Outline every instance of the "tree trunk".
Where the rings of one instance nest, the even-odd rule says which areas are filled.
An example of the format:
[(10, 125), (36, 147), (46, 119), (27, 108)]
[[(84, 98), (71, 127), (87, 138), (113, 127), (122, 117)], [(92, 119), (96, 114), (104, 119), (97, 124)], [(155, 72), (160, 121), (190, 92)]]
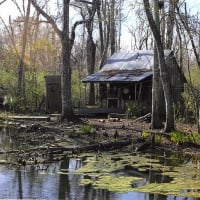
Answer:
[(28, 3), (26, 13), (24, 25), (22, 39), (22, 48), (19, 62), (18, 71), (18, 89), (17, 93), (18, 97), (22, 98), (24, 102), (25, 98), (25, 90), (24, 69), (24, 62), (26, 49), (27, 39), (28, 26), (30, 13), (30, 0), (28, 0)]
[(62, 66), (61, 73), (62, 93), (61, 91), (62, 99), (62, 115), (61, 119), (65, 119), (65, 118), (69, 121), (73, 121), (75, 117), (74, 114), (72, 107), (71, 94), (71, 68), (70, 64), (71, 46), (71, 42), (69, 38), (69, 4), (70, 0), (63, 0), (63, 30), (61, 39), (62, 47)]
[(154, 49), (154, 62), (153, 75), (152, 92), (152, 111), (151, 124), (151, 128), (154, 129), (158, 129), (163, 128), (161, 112), (162, 111), (161, 106), (161, 102), (163, 99), (163, 95), (162, 84), (160, 80), (159, 63), (158, 58), (158, 54), (157, 49)]
[[(90, 74), (94, 73), (95, 60), (96, 48), (95, 44), (94, 44), (93, 40), (88, 38), (87, 45), (87, 60), (88, 70), (88, 74)], [(95, 103), (95, 94), (94, 83), (90, 83), (89, 94), (89, 103), (90, 105), (94, 105)]]
[(166, 39), (167, 39), (166, 43), (166, 47), (167, 49), (171, 49), (172, 48), (173, 40), (173, 32), (175, 24), (175, 3), (176, 5), (178, 1), (170, 0), (169, 1), (169, 14), (167, 18), (167, 30)]
[(111, 6), (110, 21), (110, 42), (111, 52), (111, 56), (114, 52), (115, 53), (116, 50), (115, 45), (116, 41), (115, 43), (115, 31), (116, 33), (115, 28), (115, 0), (111, 0)]
[[(73, 110), (72, 100), (71, 89), (71, 71), (70, 60), (71, 52), (73, 45), (74, 44), (76, 27), (79, 25), (86, 23), (93, 19), (96, 10), (90, 15), (92, 17), (85, 20), (76, 21), (73, 25), (71, 29), (71, 37), (69, 37), (69, 8), (70, 0), (63, 0), (63, 30), (61, 31), (57, 25), (54, 19), (49, 15), (42, 9), (39, 7), (35, 0), (30, 0), (32, 4), (39, 13), (43, 15), (52, 26), (56, 33), (57, 33), (61, 40), (62, 48), (62, 57), (61, 78), (61, 85), (62, 107), (62, 115), (61, 120), (66, 119), (69, 121), (74, 121), (75, 117)], [(93, 5), (94, 4), (96, 9), (96, 4), (95, 3), (97, 1), (93, 1)], [(84, 3), (88, 3), (90, 2), (84, 1)]]
[[(95, 2), (90, 10), (90, 8), (88, 8), (89, 18), (91, 18), (92, 20), (91, 20), (86, 23), (87, 33), (88, 33), (87, 40), (87, 64), (88, 74), (90, 74), (94, 73), (95, 64), (96, 46), (93, 40), (93, 35), (92, 37), (93, 31), (93, 17), (92, 16), (96, 9), (96, 7)], [(89, 103), (90, 105), (94, 105), (95, 103), (95, 92), (94, 83), (90, 83), (89, 94)]]
[(198, 53), (197, 47), (195, 45), (194, 38), (192, 34), (192, 29), (189, 25), (187, 13), (186, 2), (185, 4), (185, 13), (184, 17), (183, 15), (180, 11), (178, 6), (176, 6), (176, 9), (182, 23), (189, 37), (192, 47), (196, 60), (196, 61), (198, 65), (199, 68), (200, 66), (200, 57)]
[(159, 63), (160, 67), (160, 74), (163, 87), (164, 94), (165, 100), (166, 114), (166, 118), (165, 131), (168, 132), (174, 130), (174, 119), (173, 104), (171, 91), (170, 86), (170, 82), (169, 75), (167, 71), (167, 65), (166, 67), (164, 52), (163, 45), (162, 43), (160, 34), (158, 30), (155, 22), (153, 18), (152, 12), (150, 11), (150, 7), (149, 0), (143, 0), (145, 10), (149, 24), (153, 33), (153, 34), (156, 44), (158, 52)]
[(104, 41), (103, 28), (102, 19), (101, 12), (100, 7), (101, 9), (101, 4), (100, 0), (97, 0), (97, 9), (98, 23), (99, 30), (100, 44), (100, 53), (101, 57), (102, 57), (104, 50)]
[[(96, 47), (94, 43), (92, 37), (91, 39), (90, 35), (87, 41), (87, 57), (88, 73), (90, 74), (94, 73), (95, 61)], [(89, 94), (89, 103), (90, 105), (94, 105), (95, 103), (95, 92), (94, 83), (90, 83)]]
[[(154, 46), (154, 59), (153, 74), (152, 93), (152, 111), (151, 124), (151, 128), (154, 129), (159, 129), (163, 127), (161, 113), (161, 101), (163, 100), (162, 96), (163, 98), (162, 84), (160, 80), (159, 65), (158, 54), (157, 49), (155, 43)], [(160, 30), (159, 19), (159, 15), (158, 0), (154, 0), (154, 16), (155, 20), (158, 30)]]

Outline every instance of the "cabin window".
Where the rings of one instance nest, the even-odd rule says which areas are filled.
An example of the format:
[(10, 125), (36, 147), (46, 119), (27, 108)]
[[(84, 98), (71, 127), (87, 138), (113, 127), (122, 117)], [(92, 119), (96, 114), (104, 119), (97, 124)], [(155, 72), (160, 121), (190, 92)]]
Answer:
[(117, 108), (118, 106), (118, 99), (116, 98), (108, 98), (108, 103), (107, 101), (108, 108)]

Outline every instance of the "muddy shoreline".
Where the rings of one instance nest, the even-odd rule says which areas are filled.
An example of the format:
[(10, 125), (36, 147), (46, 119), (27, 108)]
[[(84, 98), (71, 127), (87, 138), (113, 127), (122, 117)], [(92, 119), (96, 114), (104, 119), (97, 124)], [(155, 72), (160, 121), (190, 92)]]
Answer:
[[(132, 120), (115, 118), (106, 119), (104, 118), (81, 118), (77, 123), (68, 122), (46, 121), (24, 120), (11, 120), (7, 121), (1, 120), (2, 128), (6, 129), (11, 127), (15, 130), (10, 136), (11, 140), (17, 143), (17, 148), (0, 148), (0, 155), (6, 155), (6, 158), (1, 160), (1, 164), (23, 165), (30, 164), (44, 164), (61, 160), (67, 157), (75, 157), (84, 152), (93, 152), (100, 155), (103, 151), (109, 151), (115, 149), (119, 150), (123, 148), (129, 148), (131, 152), (138, 151), (143, 152), (150, 151), (175, 152), (192, 155), (200, 155), (200, 145), (195, 143), (188, 143), (188, 142), (177, 144), (171, 141), (170, 134), (163, 133), (162, 130), (149, 130), (150, 124), (147, 122), (140, 122)], [(189, 134), (192, 131), (196, 131), (195, 126), (189, 125), (178, 124), (176, 128)], [(161, 142), (155, 141), (155, 135), (163, 139)], [(83, 127), (90, 126), (90, 131), (84, 131)], [(144, 133), (151, 133), (146, 137), (143, 136)], [(13, 159), (9, 159), (10, 156)]]

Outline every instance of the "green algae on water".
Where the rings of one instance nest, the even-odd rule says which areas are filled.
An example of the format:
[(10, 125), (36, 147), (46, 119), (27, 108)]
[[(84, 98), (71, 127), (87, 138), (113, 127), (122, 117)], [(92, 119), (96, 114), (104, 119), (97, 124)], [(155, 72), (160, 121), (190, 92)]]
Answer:
[(178, 196), (200, 198), (200, 173), (198, 164), (190, 161), (186, 162), (182, 160), (178, 163), (178, 159), (175, 166), (170, 157), (167, 161), (169, 163), (162, 162), (167, 158), (159, 157), (154, 157), (150, 155), (129, 154), (127, 153), (112, 154), (106, 153), (98, 157), (92, 154), (88, 156), (83, 167), (80, 168), (74, 173), (83, 174), (83, 178), (80, 183), (82, 185), (90, 185), (95, 188), (108, 190), (120, 193), (133, 192), (139, 192)]

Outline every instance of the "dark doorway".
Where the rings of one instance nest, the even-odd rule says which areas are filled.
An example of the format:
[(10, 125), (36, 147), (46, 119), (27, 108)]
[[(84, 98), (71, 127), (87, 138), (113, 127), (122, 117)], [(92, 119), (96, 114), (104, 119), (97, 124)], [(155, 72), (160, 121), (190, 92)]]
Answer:
[(52, 75), (48, 76), (45, 76), (46, 86), (46, 109), (47, 113), (60, 113), (62, 108), (61, 93), (61, 77), (58, 75)]

